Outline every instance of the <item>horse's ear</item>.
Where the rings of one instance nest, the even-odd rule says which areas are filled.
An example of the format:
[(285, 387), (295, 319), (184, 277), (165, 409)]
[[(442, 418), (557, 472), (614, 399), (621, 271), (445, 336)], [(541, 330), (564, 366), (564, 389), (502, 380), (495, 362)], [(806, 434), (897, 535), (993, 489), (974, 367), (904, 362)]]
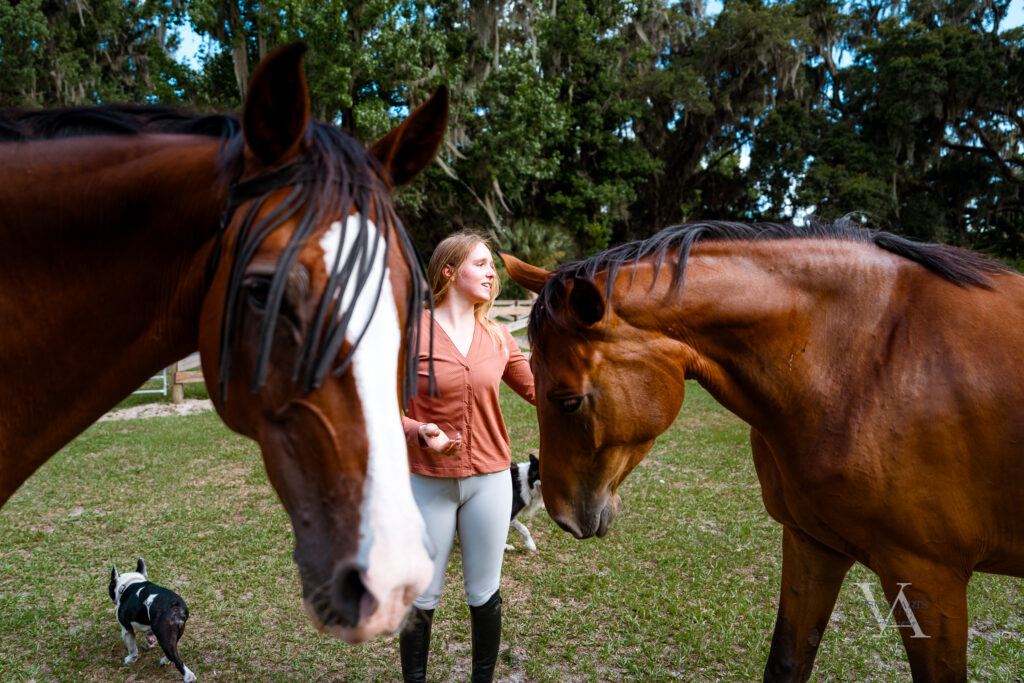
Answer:
[(392, 186), (399, 186), (408, 183), (433, 160), (447, 130), (449, 100), (448, 89), (441, 85), (430, 99), (415, 110), (400, 124), (375, 143), (370, 152), (388, 169)]
[(300, 59), (307, 49), (304, 43), (295, 42), (276, 49), (260, 63), (251, 81), (243, 113), (243, 133), (249, 148), (266, 164), (274, 163), (296, 147), (301, 140), (308, 123), (310, 107), (308, 90)]
[(552, 273), (541, 268), (526, 263), (507, 253), (499, 252), (499, 256), (511, 278), (519, 285), (534, 293), (539, 293), (548, 280), (552, 277)]
[(605, 302), (604, 295), (594, 283), (585, 279), (575, 278), (571, 281), (572, 285), (568, 297), (569, 308), (572, 312), (583, 325), (587, 327), (592, 326), (604, 318), (605, 312)]

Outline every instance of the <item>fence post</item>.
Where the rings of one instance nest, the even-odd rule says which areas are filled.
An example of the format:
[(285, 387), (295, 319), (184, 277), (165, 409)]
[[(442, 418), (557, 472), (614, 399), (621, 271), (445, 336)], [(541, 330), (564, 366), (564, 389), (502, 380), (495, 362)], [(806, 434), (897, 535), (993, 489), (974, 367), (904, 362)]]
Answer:
[(177, 381), (178, 366), (178, 362), (175, 362), (172, 367), (172, 378), (171, 397), (172, 403), (177, 404), (182, 403), (184, 399), (183, 394), (183, 385)]

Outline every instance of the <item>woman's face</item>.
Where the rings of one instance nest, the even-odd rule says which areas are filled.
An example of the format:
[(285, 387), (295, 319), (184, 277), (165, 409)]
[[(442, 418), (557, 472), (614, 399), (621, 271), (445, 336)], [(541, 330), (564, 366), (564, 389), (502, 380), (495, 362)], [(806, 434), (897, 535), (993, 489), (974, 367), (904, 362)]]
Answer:
[(489, 301), (491, 297), (491, 292), (496, 282), (496, 274), (492, 255), (486, 243), (480, 242), (473, 249), (459, 268), (451, 285), (457, 291), (475, 304)]

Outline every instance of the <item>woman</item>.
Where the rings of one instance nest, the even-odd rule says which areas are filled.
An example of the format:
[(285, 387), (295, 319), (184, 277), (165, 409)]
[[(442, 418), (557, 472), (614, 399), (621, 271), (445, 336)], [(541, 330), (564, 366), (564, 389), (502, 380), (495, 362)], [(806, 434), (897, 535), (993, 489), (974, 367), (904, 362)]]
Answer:
[(437, 549), (434, 578), (428, 589), (417, 599), (399, 639), (403, 674), (405, 681), (424, 681), (433, 613), (441, 597), (448, 560), (456, 530), (459, 534), (466, 597), (472, 617), (472, 681), (492, 681), (499, 646), (501, 627), (500, 574), (511, 511), (510, 446), (498, 399), (502, 379), (525, 400), (534, 403), (534, 384), (529, 364), (506, 329), (486, 316), (500, 289), (491, 252), (484, 238), (465, 231), (446, 238), (436, 248), (427, 267), (434, 297), (434, 317), (424, 310), (424, 325), (433, 325), (433, 367), (440, 395), (431, 397), (428, 388), (429, 335), (422, 334), (420, 386), (403, 419), (408, 445), (413, 493)]

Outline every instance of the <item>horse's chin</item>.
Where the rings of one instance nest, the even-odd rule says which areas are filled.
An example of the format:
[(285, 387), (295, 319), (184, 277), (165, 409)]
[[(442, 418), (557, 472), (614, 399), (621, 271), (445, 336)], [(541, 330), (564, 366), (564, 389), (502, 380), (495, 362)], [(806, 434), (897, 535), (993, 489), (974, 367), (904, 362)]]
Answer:
[(612, 493), (605, 504), (599, 512), (598, 517), (596, 533), (597, 537), (604, 537), (607, 533), (621, 505), (621, 499), (616, 493)]

